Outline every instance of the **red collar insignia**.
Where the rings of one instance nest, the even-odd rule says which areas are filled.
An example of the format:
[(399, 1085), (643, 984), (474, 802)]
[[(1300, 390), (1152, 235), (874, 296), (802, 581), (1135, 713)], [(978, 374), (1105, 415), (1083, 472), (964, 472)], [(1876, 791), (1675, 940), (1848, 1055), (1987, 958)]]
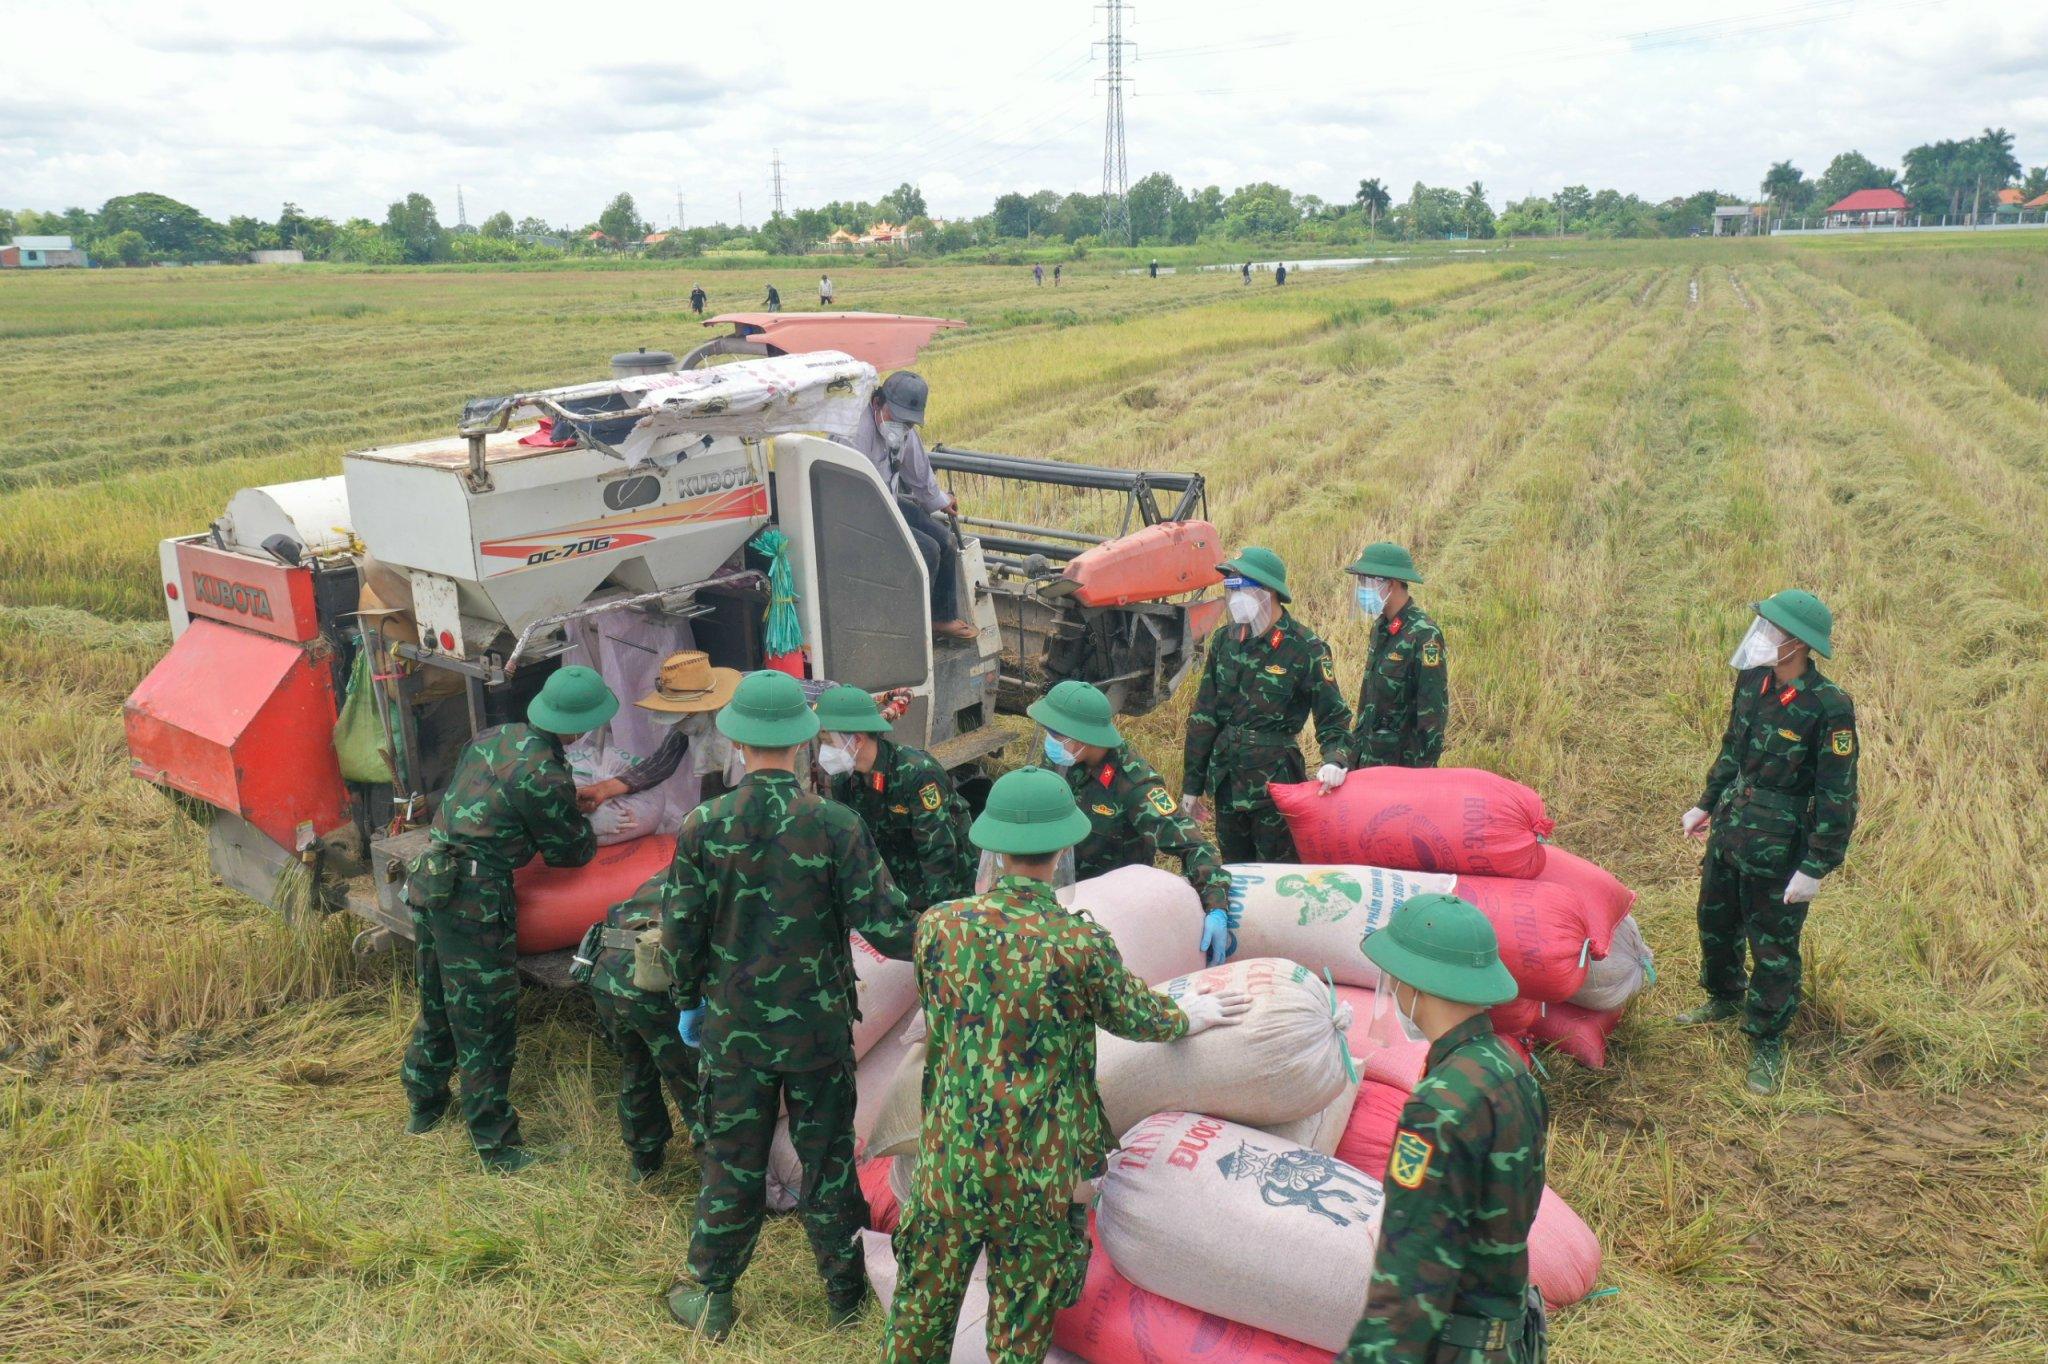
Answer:
[(1387, 628), (1390, 635), (1399, 635), (1403, 626), (1403, 620), (1398, 616), (1388, 622)]
[(1282, 640), (1282, 631), (1276, 626), (1271, 632), (1268, 638), (1269, 647), (1278, 647)]
[(885, 789), (885, 780), (881, 771), (875, 770), (870, 773), (870, 777), (872, 788), (878, 794), (883, 793)]
[(1789, 685), (1780, 692), (1778, 700), (1782, 706), (1789, 706), (1798, 694), (1798, 687)]
[(1113, 765), (1106, 760), (1101, 768), (1097, 779), (1099, 784), (1106, 789), (1112, 786), (1116, 774)]

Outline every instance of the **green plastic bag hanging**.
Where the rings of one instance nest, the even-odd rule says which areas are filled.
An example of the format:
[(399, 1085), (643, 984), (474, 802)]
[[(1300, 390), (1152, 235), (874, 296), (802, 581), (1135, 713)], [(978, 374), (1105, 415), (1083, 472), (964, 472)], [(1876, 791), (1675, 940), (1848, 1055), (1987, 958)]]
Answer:
[(332, 736), (342, 776), (348, 781), (387, 784), (395, 782), (385, 729), (377, 711), (381, 695), (374, 673), (373, 655), (366, 639), (360, 638), (346, 693)]
[(787, 535), (778, 528), (770, 527), (755, 537), (751, 547), (769, 558), (770, 603), (765, 624), (764, 648), (770, 659), (799, 655), (804, 643), (801, 622), (796, 607), (797, 598), (793, 567), (789, 560)]

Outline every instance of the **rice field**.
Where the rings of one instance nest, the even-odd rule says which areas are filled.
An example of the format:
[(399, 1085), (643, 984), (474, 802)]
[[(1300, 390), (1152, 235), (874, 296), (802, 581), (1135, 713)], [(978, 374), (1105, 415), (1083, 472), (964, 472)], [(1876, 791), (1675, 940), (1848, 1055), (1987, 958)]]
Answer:
[[(1560, 1360), (2040, 1360), (2048, 1349), (2048, 872), (2048, 408), (2043, 249), (1928, 239), (1896, 245), (1691, 242), (1464, 257), (1240, 287), (1230, 274), (1132, 278), (1083, 262), (1056, 294), (1016, 266), (834, 271), (842, 306), (944, 314), (972, 323), (928, 352), (933, 435), (962, 445), (1116, 465), (1203, 470), (1222, 535), (1286, 553), (1301, 614), (1334, 642), (1348, 691), (1364, 648), (1341, 567), (1367, 539), (1411, 542), (1452, 647), (1452, 762), (1498, 768), (1543, 790), (1566, 844), (1634, 885), (1661, 976), (1620, 1031), (1607, 1071), (1551, 1061), (1552, 1182), (1603, 1237), (1608, 1294), (1554, 1323)], [(799, 1228), (773, 1220), (741, 1296), (746, 1322), (727, 1350), (700, 1350), (668, 1324), (655, 1295), (683, 1258), (694, 1178), (686, 1158), (649, 1188), (629, 1187), (609, 1105), (615, 1070), (578, 998), (528, 996), (515, 1097), (547, 1162), (514, 1181), (483, 1175), (457, 1130), (408, 1141), (394, 1072), (413, 1006), (401, 961), (352, 957), (345, 923), (292, 924), (211, 884), (197, 827), (125, 772), (119, 703), (167, 643), (152, 576), (156, 537), (204, 525), (236, 486), (334, 471), (341, 449), (439, 432), (471, 393), (590, 376), (615, 349), (686, 346), (689, 269), (479, 274), (201, 271), (0, 279), (0, 382), (15, 399), (0, 486), (0, 1338), (18, 1359), (871, 1359), (881, 1322), (830, 1334)], [(1677, 837), (1725, 718), (1728, 655), (1754, 597), (1795, 582), (1821, 593), (1838, 616), (1835, 675), (1856, 698), (1864, 741), (1862, 824), (1808, 921), (1808, 990), (1780, 1099), (1743, 1096), (1737, 1038), (1666, 1021), (1693, 1000), (1695, 848)], [(1135, 725), (1138, 743), (1176, 783), (1185, 697)]]

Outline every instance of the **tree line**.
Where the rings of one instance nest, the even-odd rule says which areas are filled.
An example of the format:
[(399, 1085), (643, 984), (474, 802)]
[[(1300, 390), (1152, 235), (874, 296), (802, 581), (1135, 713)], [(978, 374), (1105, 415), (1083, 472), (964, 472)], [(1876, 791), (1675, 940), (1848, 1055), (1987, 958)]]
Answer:
[[(1103, 195), (1049, 190), (1004, 192), (980, 217), (935, 221), (919, 188), (906, 182), (873, 200), (836, 201), (772, 216), (754, 229), (720, 222), (659, 228), (626, 192), (615, 195), (592, 221), (577, 227), (496, 211), (479, 224), (444, 225), (431, 198), (415, 191), (390, 204), (382, 221), (359, 217), (336, 221), (285, 203), (275, 221), (238, 215), (217, 222), (191, 206), (156, 192), (117, 196), (95, 211), (72, 207), (60, 213), (0, 209), (0, 240), (17, 235), (69, 235), (104, 265), (238, 260), (259, 249), (299, 249), (310, 260), (379, 264), (495, 262), (601, 255), (628, 249), (658, 257), (691, 257), (722, 250), (801, 255), (842, 231), (858, 236), (885, 221), (908, 233), (908, 250), (931, 255), (1050, 242), (1078, 250), (1105, 245), (1183, 246), (1206, 242), (1355, 246), (1378, 242), (1531, 236), (1668, 237), (1710, 231), (1714, 208), (1747, 201), (1713, 189), (1653, 202), (1620, 190), (1568, 185), (1554, 194), (1510, 201), (1496, 214), (1483, 183), (1441, 188), (1417, 182), (1400, 198), (1381, 178), (1363, 178), (1349, 200), (1335, 202), (1262, 180), (1226, 192), (1218, 185), (1187, 189), (1161, 171), (1132, 184), (1127, 200), (1128, 238), (1105, 238)], [(1973, 216), (2015, 184), (2030, 198), (2048, 190), (2048, 165), (2023, 170), (2010, 132), (2000, 127), (1969, 138), (1925, 143), (1906, 152), (1898, 168), (1880, 166), (1854, 149), (1835, 156), (1814, 180), (1787, 159), (1771, 164), (1759, 188), (1776, 217), (1815, 212), (1862, 188), (1897, 188), (1922, 215)]]

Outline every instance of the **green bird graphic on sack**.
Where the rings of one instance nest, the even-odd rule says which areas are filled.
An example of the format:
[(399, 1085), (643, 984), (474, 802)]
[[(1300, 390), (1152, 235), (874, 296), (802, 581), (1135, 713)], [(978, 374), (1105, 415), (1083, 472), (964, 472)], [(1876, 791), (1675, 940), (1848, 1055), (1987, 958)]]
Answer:
[(1299, 926), (1306, 927), (1313, 923), (1338, 923), (1362, 903), (1362, 890), (1356, 879), (1336, 870), (1304, 873), (1289, 873), (1278, 878), (1274, 885), (1277, 895), (1300, 897)]

